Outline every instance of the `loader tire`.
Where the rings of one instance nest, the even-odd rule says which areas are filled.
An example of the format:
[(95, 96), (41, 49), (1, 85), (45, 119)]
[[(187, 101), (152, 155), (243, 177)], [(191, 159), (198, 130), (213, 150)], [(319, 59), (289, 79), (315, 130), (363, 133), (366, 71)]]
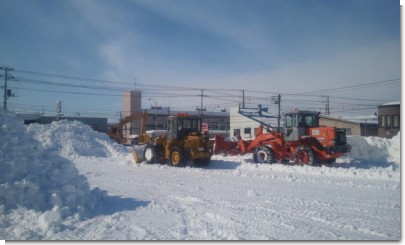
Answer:
[(170, 162), (171, 166), (178, 167), (184, 167), (186, 164), (186, 159), (184, 155), (182, 150), (178, 147), (173, 147), (170, 152)]
[(272, 149), (270, 147), (266, 146), (259, 146), (261, 147), (256, 147), (254, 152), (253, 154), (254, 162), (257, 163), (265, 163), (270, 164), (274, 162), (274, 153)]
[(297, 147), (294, 153), (294, 161), (299, 164), (302, 165), (312, 165), (315, 163), (315, 159), (314, 154), (312, 150), (309, 146), (305, 145), (300, 145), (302, 146)]
[(147, 164), (152, 164), (157, 162), (157, 156), (156, 151), (153, 145), (147, 145), (145, 149), (144, 150), (144, 158)]

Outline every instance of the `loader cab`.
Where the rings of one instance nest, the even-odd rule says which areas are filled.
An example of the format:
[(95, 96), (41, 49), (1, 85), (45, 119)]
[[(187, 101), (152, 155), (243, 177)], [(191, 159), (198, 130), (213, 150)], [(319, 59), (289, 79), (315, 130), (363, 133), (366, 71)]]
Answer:
[(284, 141), (296, 141), (300, 140), (303, 136), (307, 135), (307, 128), (319, 127), (319, 112), (311, 111), (304, 111), (296, 110), (285, 114), (284, 127)]
[(200, 135), (201, 133), (201, 118), (197, 117), (189, 116), (186, 114), (178, 114), (175, 116), (171, 116), (168, 118), (167, 129), (167, 136), (168, 140), (183, 140), (186, 136), (193, 135)]

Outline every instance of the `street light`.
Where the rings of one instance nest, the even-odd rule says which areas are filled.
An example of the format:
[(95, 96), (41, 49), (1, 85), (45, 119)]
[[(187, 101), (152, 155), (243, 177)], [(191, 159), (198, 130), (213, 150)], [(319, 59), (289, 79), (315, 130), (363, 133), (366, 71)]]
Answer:
[(157, 104), (156, 100), (152, 98), (148, 98), (149, 101), (153, 100), (155, 104), (155, 135), (157, 138)]

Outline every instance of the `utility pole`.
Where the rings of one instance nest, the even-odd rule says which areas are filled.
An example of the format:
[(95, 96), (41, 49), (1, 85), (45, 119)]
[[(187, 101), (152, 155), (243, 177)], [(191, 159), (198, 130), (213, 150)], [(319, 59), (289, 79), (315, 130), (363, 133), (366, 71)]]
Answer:
[(245, 108), (245, 91), (243, 88), (242, 93), (242, 108)]
[(323, 101), (324, 104), (325, 102), (325, 113), (326, 115), (330, 115), (330, 109), (329, 96), (321, 96), (327, 100)]
[(10, 67), (2, 66), (0, 69), (1, 69), (5, 70), (4, 81), (4, 96), (3, 107), (6, 111), (7, 109), (7, 101), (8, 97), (12, 97), (14, 95), (11, 92), (11, 91), (12, 90), (7, 88), (7, 83), (8, 79), (13, 79), (14, 77), (8, 74), (8, 72), (14, 70), (14, 69)]
[(196, 110), (199, 111), (199, 116), (202, 117), (203, 115), (203, 111), (206, 111), (206, 108), (203, 108), (203, 97), (205, 97), (203, 93), (203, 91), (205, 90), (201, 89), (201, 96), (200, 94), (201, 98), (201, 104), (200, 106), (202, 107), (198, 108), (198, 106)]
[(57, 113), (56, 117), (56, 121), (60, 121), (61, 117), (62, 107), (62, 101), (60, 100), (58, 100), (56, 104), (56, 113)]
[(273, 96), (272, 98), (274, 103), (278, 105), (278, 111), (277, 124), (278, 128), (277, 126), (277, 132), (280, 132), (280, 127), (281, 111), (281, 96), (280, 94), (277, 96)]
[(152, 98), (148, 98), (149, 101), (153, 100), (155, 104), (155, 137), (157, 137), (157, 121), (158, 119), (157, 114), (157, 110), (158, 108), (156, 100)]

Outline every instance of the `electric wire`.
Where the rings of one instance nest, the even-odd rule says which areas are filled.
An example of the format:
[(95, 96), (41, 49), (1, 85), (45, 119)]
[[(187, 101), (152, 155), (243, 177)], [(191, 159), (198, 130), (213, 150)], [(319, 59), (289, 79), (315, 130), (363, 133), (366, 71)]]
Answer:
[[(276, 105), (272, 102), (272, 98), (280, 94), (282, 97), (281, 109), (286, 109), (299, 106), (301, 108), (320, 109), (325, 108), (325, 103), (322, 99), (327, 94), (333, 92), (396, 84), (400, 82), (400, 79), (392, 79), (333, 88), (302, 92), (303, 93), (280, 93), (261, 90), (243, 89), (200, 88), (194, 87), (176, 86), (114, 81), (55, 74), (46, 73), (22, 70), (13, 70), (13, 72), (34, 76), (41, 76), (41, 78), (37, 78), (21, 76), (17, 76), (16, 79), (19, 86), (10, 86), (9, 88), (26, 91), (67, 94), (73, 94), (87, 96), (99, 96), (122, 97), (124, 91), (131, 90), (135, 84), (137, 89), (142, 90), (142, 96), (151, 96), (161, 98), (172, 98), (189, 97), (200, 98), (204, 97), (205, 106), (214, 106), (218, 105), (227, 106), (235, 106), (242, 102), (243, 92), (246, 104), (260, 104), (271, 107)], [(333, 109), (335, 113), (374, 109), (382, 102), (393, 101), (391, 100), (352, 98), (335, 96), (329, 96), (330, 100), (330, 109)], [(111, 93), (96, 93), (90, 90), (101, 90), (108, 91)], [(49, 87), (59, 87), (70, 88), (62, 90), (49, 89)], [(37, 86), (33, 88), (26, 86), (22, 87), (21, 84), (29, 84)], [(191, 105), (185, 105), (183, 106), (177, 106), (174, 108), (187, 108)], [(375, 103), (352, 103), (356, 101), (373, 102)], [(307, 97), (310, 99), (292, 99), (298, 96), (303, 98)], [(65, 81), (74, 81), (75, 83)], [(84, 92), (88, 90), (92, 92)], [(81, 91), (74, 91), (78, 89)]]

